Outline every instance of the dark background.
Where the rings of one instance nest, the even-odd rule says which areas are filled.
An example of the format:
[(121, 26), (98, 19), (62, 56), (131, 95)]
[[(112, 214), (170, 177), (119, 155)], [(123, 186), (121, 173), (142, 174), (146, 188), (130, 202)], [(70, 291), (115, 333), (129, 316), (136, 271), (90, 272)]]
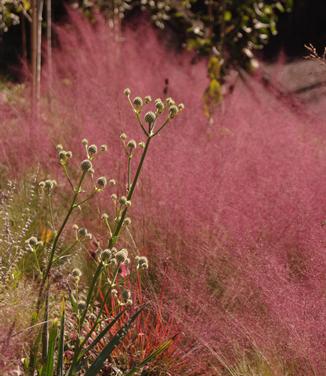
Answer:
[[(265, 47), (264, 56), (268, 60), (276, 58), (279, 51), (284, 50), (289, 59), (300, 57), (306, 55), (304, 44), (309, 43), (313, 43), (317, 48), (321, 52), (326, 45), (326, 0), (295, 0), (292, 13), (281, 15), (278, 26), (279, 34), (271, 39), (270, 43)], [(19, 79), (19, 63), (22, 55), (21, 36), (21, 25), (13, 26), (7, 33), (0, 36), (0, 74), (10, 77), (12, 79)], [(54, 22), (63, 22), (65, 14), (64, 0), (55, 1), (53, 13), (54, 17)], [(29, 28), (27, 24), (26, 30), (28, 38)]]

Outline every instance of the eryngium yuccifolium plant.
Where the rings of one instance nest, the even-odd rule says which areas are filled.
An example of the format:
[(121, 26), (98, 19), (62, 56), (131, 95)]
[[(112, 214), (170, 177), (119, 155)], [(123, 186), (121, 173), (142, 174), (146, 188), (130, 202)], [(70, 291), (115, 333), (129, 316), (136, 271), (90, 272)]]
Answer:
[[(63, 249), (62, 236), (75, 211), (80, 210), (105, 189), (111, 189), (117, 184), (114, 179), (103, 176), (96, 177), (96, 159), (100, 153), (107, 150), (106, 145), (89, 144), (87, 139), (82, 139), (82, 144), (85, 149), (85, 158), (79, 163), (78, 178), (74, 181), (71, 166), (72, 152), (64, 150), (61, 144), (57, 145), (58, 160), (71, 189), (70, 206), (58, 227), (51, 216), (49, 225), (54, 236), (45, 244), (33, 234), (25, 241), (25, 247), (35, 255), (35, 267), (39, 276), (39, 284), (38, 297), (31, 325), (40, 329), (41, 336), (37, 338), (31, 347), (29, 357), (25, 362), (25, 370), (29, 375), (50, 370), (56, 365), (58, 375), (73, 376), (82, 370), (86, 376), (96, 375), (106, 366), (106, 361), (128, 332), (132, 324), (145, 307), (134, 307), (132, 291), (124, 286), (126, 276), (147, 269), (149, 265), (148, 260), (145, 256), (134, 256), (126, 249), (118, 245), (122, 229), (128, 229), (132, 221), (127, 215), (132, 203), (134, 192), (152, 139), (162, 131), (184, 108), (183, 104), (177, 104), (171, 97), (164, 100), (157, 98), (152, 108), (144, 109), (153, 101), (149, 95), (143, 99), (138, 96), (131, 100), (131, 89), (125, 89), (124, 93), (128, 99), (137, 121), (146, 139), (138, 143), (123, 133), (119, 136), (127, 157), (127, 172), (126, 191), (121, 194), (112, 193), (111, 197), (114, 205), (114, 213), (104, 212), (101, 217), (106, 229), (107, 240), (96, 243), (97, 249), (93, 255), (94, 273), (89, 284), (85, 285), (82, 273), (78, 268), (72, 270), (68, 279), (69, 288), (67, 293), (62, 293), (64, 299), (59, 317), (54, 318), (48, 325), (49, 317), (58, 315), (57, 310), (51, 313), (50, 301), (52, 278), (55, 268), (71, 256), (78, 245), (83, 244), (85, 248), (94, 237), (87, 229), (76, 224), (72, 226), (75, 235), (70, 246)], [(57, 181), (48, 179), (39, 183), (40, 190), (48, 197), (49, 213), (53, 211), (52, 198), (58, 188)], [(128, 376), (137, 371), (167, 348), (171, 341), (167, 341), (158, 348), (138, 366), (128, 372)], [(66, 334), (65, 320), (69, 317), (74, 339), (67, 342), (71, 355), (66, 359), (63, 351)], [(120, 326), (115, 335), (109, 335), (111, 327), (119, 320)], [(132, 163), (135, 153), (140, 153), (139, 161), (134, 171)], [(103, 310), (107, 313), (108, 307), (115, 307), (111, 313), (112, 319), (108, 322)], [(96, 353), (97, 343), (105, 344), (100, 353)], [(67, 310), (64, 301), (71, 302)]]

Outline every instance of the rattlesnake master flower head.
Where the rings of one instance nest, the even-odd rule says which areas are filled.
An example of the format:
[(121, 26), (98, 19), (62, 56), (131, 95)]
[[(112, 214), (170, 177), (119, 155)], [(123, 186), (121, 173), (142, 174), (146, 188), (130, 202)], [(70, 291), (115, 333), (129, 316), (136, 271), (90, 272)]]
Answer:
[(116, 194), (112, 194), (111, 197), (112, 200), (115, 201), (117, 200), (117, 195)]
[(151, 96), (147, 95), (149, 96), (145, 96), (144, 100), (145, 104), (147, 104), (151, 102), (152, 100)]
[(87, 147), (89, 148), (87, 150), (90, 156), (92, 156), (96, 154), (97, 152), (97, 146), (94, 144), (91, 145)]
[(137, 269), (148, 269), (148, 261), (147, 257), (143, 256), (136, 256), (135, 259), (137, 263)]
[(137, 145), (136, 141), (132, 139), (132, 140), (129, 141), (127, 145), (128, 148), (132, 150), (135, 149), (136, 149)]
[(178, 106), (178, 110), (181, 111), (183, 111), (185, 107), (183, 103), (180, 103)]
[(122, 205), (126, 205), (128, 201), (126, 197), (125, 196), (121, 196), (119, 200), (119, 203)]
[(66, 159), (66, 152), (64, 150), (60, 150), (62, 151), (59, 151), (58, 155), (60, 160), (61, 161)]
[(127, 137), (126, 132), (125, 134), (124, 132), (120, 134), (120, 139), (123, 141), (127, 139)]
[(171, 119), (175, 117), (177, 114), (179, 110), (177, 106), (175, 105), (171, 105), (169, 108), (169, 116)]
[(145, 147), (145, 143), (142, 141), (138, 143), (138, 145), (139, 147), (144, 149)]
[(131, 292), (129, 290), (125, 289), (124, 289), (121, 294), (122, 299), (125, 304), (128, 300), (132, 299), (131, 298)]
[(151, 125), (152, 124), (155, 122), (156, 118), (156, 116), (154, 112), (150, 111), (146, 113), (144, 117), (145, 122)]
[(141, 109), (141, 108), (143, 105), (143, 101), (141, 97), (138, 96), (134, 98), (133, 103), (135, 107), (137, 110)]
[(123, 223), (125, 226), (129, 226), (131, 223), (131, 219), (128, 217), (124, 219)]
[(168, 106), (170, 106), (175, 105), (175, 101), (170, 97), (168, 97), (167, 99), (166, 97), (166, 102)]
[(82, 275), (82, 273), (80, 269), (79, 268), (75, 268), (71, 271), (73, 272), (71, 273), (74, 278), (80, 278)]
[(102, 176), (101, 178), (100, 176), (97, 180), (97, 185), (99, 189), (104, 189), (107, 184), (107, 180), (106, 177)]
[(38, 242), (38, 239), (34, 236), (30, 237), (29, 239), (27, 239), (25, 243), (32, 247), (36, 246)]
[(116, 180), (114, 179), (110, 179), (109, 182), (109, 186), (115, 186), (116, 184)]
[(129, 97), (131, 94), (131, 90), (128, 88), (124, 89), (124, 92), (123, 92), (125, 96)]
[(81, 168), (83, 172), (87, 172), (91, 170), (92, 169), (92, 165), (91, 161), (89, 161), (88, 159), (81, 162)]
[(124, 263), (128, 257), (128, 253), (127, 249), (124, 248), (120, 250), (121, 251), (116, 252), (115, 257), (117, 262), (120, 263)]
[(63, 148), (62, 144), (58, 144), (57, 146), (56, 144), (56, 150), (59, 152), (63, 150)]
[(165, 107), (164, 104), (160, 98), (159, 98), (155, 100), (155, 107), (156, 109), (159, 114), (163, 112)]
[(82, 238), (86, 237), (87, 233), (88, 233), (86, 228), (82, 227), (78, 229), (77, 232), (78, 236), (81, 238)]
[(100, 147), (100, 151), (102, 152), (106, 152), (107, 150), (108, 149), (106, 144), (102, 144)]
[(88, 145), (88, 141), (85, 137), (82, 141), (82, 143), (85, 147), (86, 146)]
[(112, 252), (108, 249), (106, 249), (102, 251), (100, 255), (100, 258), (102, 262), (107, 262), (111, 259), (112, 255)]

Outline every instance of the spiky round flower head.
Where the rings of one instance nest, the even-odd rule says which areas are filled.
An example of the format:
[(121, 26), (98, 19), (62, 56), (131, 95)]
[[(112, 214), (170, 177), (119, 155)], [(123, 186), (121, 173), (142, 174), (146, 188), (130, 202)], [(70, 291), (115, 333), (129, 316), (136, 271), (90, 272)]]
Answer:
[(102, 251), (100, 255), (100, 258), (102, 262), (106, 262), (110, 260), (112, 255), (112, 252), (108, 249), (106, 249)]
[(39, 187), (42, 189), (46, 188), (45, 187), (45, 183), (46, 182), (43, 181), (39, 182)]
[(72, 227), (73, 230), (77, 231), (79, 227), (77, 224), (74, 224)]
[(124, 248), (122, 249), (115, 254), (115, 257), (118, 263), (124, 263), (125, 261), (128, 257), (128, 253), (127, 249)]
[(181, 111), (183, 111), (185, 107), (183, 103), (180, 103), (178, 106), (178, 110)]
[(127, 200), (125, 204), (126, 207), (130, 207), (131, 205), (131, 201), (129, 200)]
[(141, 97), (138, 96), (134, 98), (133, 103), (136, 109), (140, 109), (143, 105), (143, 101)]
[(145, 143), (142, 141), (138, 143), (138, 145), (139, 147), (144, 149), (145, 147)]
[(87, 233), (88, 233), (86, 228), (82, 227), (77, 230), (78, 237), (82, 238), (86, 237)]
[(151, 102), (152, 100), (151, 96), (147, 95), (149, 96), (145, 96), (144, 100), (145, 104), (147, 104)]
[(81, 167), (82, 171), (87, 172), (92, 169), (92, 165), (91, 161), (90, 161), (87, 159), (81, 162)]
[(112, 200), (115, 201), (117, 200), (117, 195), (116, 194), (112, 194), (111, 197)]
[(116, 184), (116, 180), (114, 179), (110, 179), (109, 182), (109, 186), (115, 186)]
[(84, 300), (80, 300), (79, 302), (78, 300), (78, 310), (82, 311), (83, 310), (85, 309), (87, 304), (86, 303)]
[(85, 137), (82, 141), (82, 143), (85, 147), (86, 146), (88, 145), (88, 141)]
[(86, 240), (92, 240), (93, 237), (91, 233), (87, 232), (86, 237), (85, 235)]
[(104, 189), (107, 184), (107, 180), (106, 177), (102, 176), (101, 178), (100, 176), (97, 180), (97, 185), (100, 189)]
[(137, 263), (137, 269), (148, 269), (148, 261), (147, 257), (143, 256), (136, 256), (135, 259)]
[(80, 269), (79, 268), (75, 268), (71, 271), (73, 272), (71, 273), (74, 278), (80, 278), (82, 275), (82, 273)]
[(177, 114), (179, 110), (177, 106), (175, 105), (171, 105), (169, 108), (169, 114), (170, 118), (174, 118)]
[(166, 102), (168, 106), (175, 105), (175, 101), (170, 97), (168, 97), (167, 99), (166, 97)]
[(100, 151), (102, 152), (106, 152), (107, 150), (108, 149), (106, 144), (102, 144), (100, 147)]
[(87, 152), (88, 150), (89, 155), (91, 155), (91, 156), (96, 154), (97, 152), (97, 146), (95, 144), (91, 144), (93, 145), (88, 146)]
[(63, 150), (61, 150), (58, 154), (60, 161), (62, 161), (66, 159), (66, 152)]
[(62, 144), (58, 144), (57, 146), (56, 144), (56, 150), (59, 152), (63, 150), (63, 148)]
[(164, 110), (164, 104), (160, 98), (159, 98), (155, 100), (155, 107), (158, 112), (158, 113), (162, 113)]
[(36, 244), (36, 246), (41, 246), (39, 247), (43, 246), (43, 242), (44, 241), (38, 240)]
[(124, 132), (120, 134), (120, 139), (123, 141), (127, 139), (127, 137), (126, 132), (125, 134)]
[(45, 182), (45, 188), (49, 189), (50, 190), (54, 189), (54, 188), (57, 184), (58, 183), (54, 180), (47, 179)]
[(132, 139), (128, 142), (127, 146), (130, 150), (131, 148), (131, 150), (136, 149), (137, 145), (136, 141)]
[(131, 219), (128, 217), (124, 219), (123, 223), (125, 226), (129, 226), (131, 223)]
[(117, 297), (118, 293), (119, 292), (115, 289), (112, 289), (111, 291), (111, 295), (115, 297)]
[(125, 96), (129, 97), (131, 94), (131, 90), (128, 88), (124, 89), (124, 92), (123, 92)]
[(126, 205), (127, 201), (128, 201), (126, 197), (125, 196), (121, 196), (119, 200), (119, 203), (122, 205)]
[(149, 124), (153, 124), (155, 122), (156, 118), (156, 116), (154, 112), (150, 111), (146, 113), (144, 117), (145, 122)]
[(107, 213), (103, 213), (101, 217), (101, 219), (105, 221), (109, 219), (109, 215)]
[(67, 151), (66, 153), (66, 157), (69, 159), (73, 158), (72, 157), (72, 152), (71, 151)]
[(34, 236), (30, 237), (29, 239), (27, 239), (26, 243), (28, 243), (31, 247), (36, 246), (36, 245), (38, 241), (38, 239)]

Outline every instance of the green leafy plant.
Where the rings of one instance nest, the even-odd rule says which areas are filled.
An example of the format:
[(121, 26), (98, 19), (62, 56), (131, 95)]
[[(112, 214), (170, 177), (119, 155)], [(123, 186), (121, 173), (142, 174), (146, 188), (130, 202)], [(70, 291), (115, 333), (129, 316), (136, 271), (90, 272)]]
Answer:
[[(26, 240), (26, 247), (34, 257), (34, 268), (38, 277), (38, 292), (31, 327), (39, 330), (31, 346), (29, 357), (24, 360), (24, 366), (29, 375), (53, 376), (73, 376), (81, 371), (87, 376), (97, 375), (107, 364), (107, 360), (126, 335), (134, 322), (146, 306), (134, 307), (131, 292), (120, 283), (122, 268), (131, 269), (134, 263), (136, 270), (148, 269), (148, 259), (143, 256), (136, 256), (132, 264), (127, 248), (116, 249), (122, 229), (130, 224), (131, 219), (127, 215), (132, 202), (135, 189), (151, 142), (184, 108), (183, 104), (177, 105), (171, 97), (164, 101), (158, 98), (154, 101), (154, 109), (143, 114), (145, 106), (152, 102), (151, 96), (131, 98), (131, 92), (128, 88), (124, 92), (130, 104), (139, 125), (145, 137), (145, 141), (138, 144), (135, 140), (127, 140), (127, 136), (124, 132), (120, 136), (128, 160), (126, 190), (125, 195), (118, 197), (114, 192), (111, 196), (115, 209), (113, 215), (105, 213), (101, 215), (108, 234), (106, 246), (97, 245), (97, 249), (93, 259), (95, 271), (88, 286), (81, 286), (82, 272), (76, 268), (69, 274), (68, 295), (59, 291), (63, 298), (59, 313), (52, 301), (59, 295), (54, 286), (54, 275), (72, 257), (75, 247), (82, 244), (86, 246), (93, 236), (86, 228), (73, 225), (75, 238), (70, 246), (63, 245), (63, 235), (74, 213), (80, 210), (105, 189), (116, 184), (115, 180), (102, 176), (95, 179), (95, 161), (100, 153), (106, 151), (106, 145), (98, 147), (84, 139), (83, 143), (87, 157), (80, 163), (80, 168), (76, 180), (72, 178), (72, 153), (64, 149), (62, 145), (57, 145), (58, 159), (71, 190), (70, 204), (60, 226), (56, 226), (53, 211), (53, 197), (57, 188), (57, 181), (47, 179), (39, 183), (40, 189), (46, 197), (48, 202), (50, 236), (42, 240), (32, 236)], [(171, 338), (159, 346), (139, 364), (134, 366), (127, 374), (132, 375), (168, 348), (173, 341)], [(104, 310), (111, 301), (119, 308), (109, 320), (103, 314)], [(142, 150), (135, 172), (132, 175), (132, 163), (138, 147)], [(107, 342), (97, 354), (97, 344)], [(67, 339), (67, 319), (70, 326), (70, 338)], [(97, 295), (100, 287), (102, 292), (102, 299)], [(69, 348), (69, 358), (65, 354), (65, 348)]]

